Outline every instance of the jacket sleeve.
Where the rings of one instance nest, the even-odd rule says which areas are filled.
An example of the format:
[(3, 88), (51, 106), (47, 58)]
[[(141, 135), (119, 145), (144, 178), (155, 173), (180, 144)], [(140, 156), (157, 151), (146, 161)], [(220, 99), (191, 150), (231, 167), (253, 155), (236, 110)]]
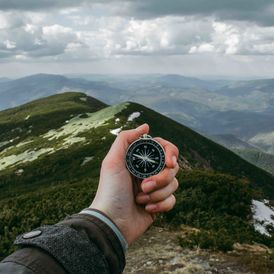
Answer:
[(42, 226), (30, 232), (20, 235), (16, 238), (15, 243), (20, 249), (4, 259), (0, 264), (0, 274), (58, 274), (63, 274), (67, 273), (71, 274), (108, 273), (122, 273), (125, 265), (125, 249), (121, 240), (118, 229), (112, 221), (102, 213), (97, 211), (96, 214), (88, 214), (96, 211), (88, 209), (82, 213), (72, 215), (61, 222), (50, 226)]

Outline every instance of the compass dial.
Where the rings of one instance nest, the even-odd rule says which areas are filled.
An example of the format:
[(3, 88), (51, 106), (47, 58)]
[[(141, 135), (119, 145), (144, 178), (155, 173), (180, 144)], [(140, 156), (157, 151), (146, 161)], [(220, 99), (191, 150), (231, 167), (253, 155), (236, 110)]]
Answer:
[(151, 138), (140, 138), (131, 144), (128, 149), (126, 156), (126, 165), (128, 169), (135, 177), (143, 179), (149, 177), (158, 173), (164, 168), (165, 164), (165, 155), (163, 147), (156, 141)]

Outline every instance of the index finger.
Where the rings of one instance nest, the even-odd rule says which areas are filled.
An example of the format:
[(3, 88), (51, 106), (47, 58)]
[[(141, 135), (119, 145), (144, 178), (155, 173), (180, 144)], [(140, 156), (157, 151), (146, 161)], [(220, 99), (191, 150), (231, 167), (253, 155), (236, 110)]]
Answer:
[(153, 139), (159, 142), (163, 147), (165, 151), (166, 158), (165, 162), (167, 167), (169, 168), (173, 168), (176, 166), (178, 157), (179, 155), (179, 149), (172, 143), (160, 137), (155, 137)]

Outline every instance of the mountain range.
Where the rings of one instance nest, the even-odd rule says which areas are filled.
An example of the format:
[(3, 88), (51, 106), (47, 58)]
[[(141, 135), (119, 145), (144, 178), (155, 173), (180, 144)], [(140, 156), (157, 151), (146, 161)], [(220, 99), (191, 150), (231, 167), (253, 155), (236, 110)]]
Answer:
[(139, 103), (155, 110), (205, 135), (231, 134), (244, 141), (259, 147), (264, 153), (274, 154), (274, 109), (273, 105), (274, 99), (274, 79), (241, 81), (215, 80), (208, 81), (179, 75), (160, 75), (156, 74), (148, 75), (65, 75), (38, 74), (17, 79), (0, 79), (0, 109), (13, 107), (29, 101), (65, 91), (74, 90), (83, 92), (108, 104), (115, 104), (127, 101)]
[(109, 105), (83, 93), (75, 92), (67, 92), (40, 99), (0, 112), (0, 235), (2, 240), (0, 246), (0, 256), (4, 256), (12, 250), (11, 243), (15, 235), (43, 224), (50, 224), (58, 221), (68, 214), (75, 213), (88, 205), (95, 193), (97, 187), (101, 162), (118, 133), (123, 129), (133, 128), (145, 122), (150, 125), (151, 136), (160, 136), (176, 144), (180, 151), (179, 163), (180, 167), (178, 178), (180, 185), (177, 195), (177, 204), (175, 209), (158, 219), (161, 224), (177, 227), (183, 224), (191, 225), (201, 230), (193, 243), (210, 241), (209, 246), (227, 251), (231, 249), (234, 242), (251, 243), (255, 241), (269, 246), (273, 245), (273, 231), (271, 219), (264, 222), (257, 216), (258, 205), (262, 206), (270, 211), (273, 210), (274, 191), (274, 176), (244, 160), (231, 151), (183, 125), (143, 105), (131, 101)]

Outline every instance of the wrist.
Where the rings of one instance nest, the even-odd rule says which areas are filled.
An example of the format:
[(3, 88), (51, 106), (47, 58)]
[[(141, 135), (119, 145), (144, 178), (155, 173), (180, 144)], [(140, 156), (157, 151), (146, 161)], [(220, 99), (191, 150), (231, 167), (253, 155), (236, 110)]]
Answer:
[(84, 214), (95, 217), (104, 223), (111, 229), (118, 239), (123, 249), (124, 253), (125, 253), (128, 248), (128, 243), (126, 239), (120, 230), (118, 226), (114, 223), (112, 219), (103, 212), (102, 211), (95, 208), (90, 207), (81, 211), (79, 214)]
[(92, 203), (89, 207), (89, 209), (93, 209), (97, 210), (102, 213), (108, 218), (112, 221), (119, 230), (125, 239), (129, 246), (133, 241), (135, 239), (131, 239), (130, 235), (129, 234), (129, 228), (125, 226), (125, 222), (122, 222), (121, 218), (116, 216), (118, 214), (113, 214), (113, 213), (109, 208), (105, 206), (105, 203), (103, 204), (97, 201), (95, 196), (95, 198)]

